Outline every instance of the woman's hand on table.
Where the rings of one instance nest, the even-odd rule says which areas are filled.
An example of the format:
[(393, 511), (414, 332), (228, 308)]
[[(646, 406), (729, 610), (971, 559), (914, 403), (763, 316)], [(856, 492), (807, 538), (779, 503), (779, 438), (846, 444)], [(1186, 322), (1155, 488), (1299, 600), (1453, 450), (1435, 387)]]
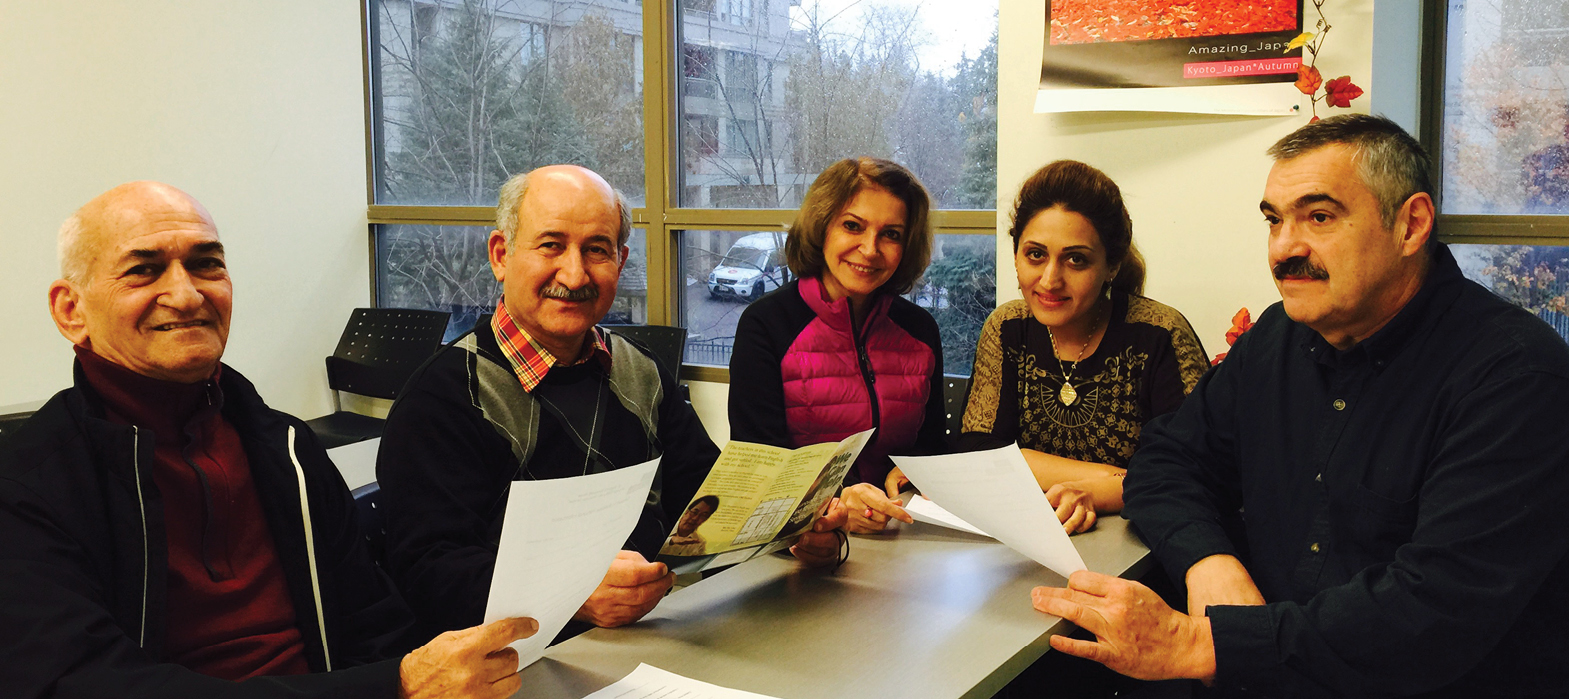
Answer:
[(913, 523), (913, 519), (900, 505), (897, 499), (890, 498), (886, 492), (869, 483), (861, 483), (845, 488), (841, 495), (842, 501), (847, 510), (848, 520), (846, 530), (852, 533), (875, 533), (883, 530), (891, 518), (907, 523)]
[(893, 500), (897, 501), (903, 486), (911, 483), (899, 467), (894, 467), (885, 478), (884, 489), (888, 497)]
[(1096, 514), (1093, 494), (1089, 490), (1078, 487), (1071, 483), (1060, 483), (1050, 487), (1045, 494), (1051, 506), (1055, 508), (1057, 517), (1069, 534), (1073, 534), (1087, 531), (1095, 526)]

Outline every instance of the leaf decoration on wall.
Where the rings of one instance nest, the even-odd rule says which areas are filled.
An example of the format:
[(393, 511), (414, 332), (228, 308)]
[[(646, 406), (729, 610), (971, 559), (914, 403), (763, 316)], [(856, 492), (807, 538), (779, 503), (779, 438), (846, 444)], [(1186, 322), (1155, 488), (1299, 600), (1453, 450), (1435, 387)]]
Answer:
[(1308, 95), (1312, 95), (1318, 90), (1322, 83), (1322, 78), (1320, 73), (1314, 66), (1305, 64), (1298, 67), (1298, 78), (1294, 83), (1297, 89), (1304, 94)]
[(1330, 80), (1325, 86), (1325, 95), (1326, 103), (1332, 107), (1349, 107), (1352, 100), (1362, 95), (1364, 91), (1358, 86), (1351, 82), (1349, 75)]

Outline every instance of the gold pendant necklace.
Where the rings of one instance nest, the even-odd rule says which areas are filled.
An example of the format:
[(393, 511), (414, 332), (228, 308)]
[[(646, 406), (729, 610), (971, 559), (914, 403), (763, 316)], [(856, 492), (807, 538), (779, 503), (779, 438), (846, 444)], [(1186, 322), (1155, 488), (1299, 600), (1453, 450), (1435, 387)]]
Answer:
[(1070, 368), (1063, 370), (1062, 361), (1058, 354), (1054, 336), (1049, 326), (1046, 327), (1053, 351), (1053, 357), (1059, 362), (1059, 369), (1064, 374), (1063, 382), (1058, 394), (1058, 401), (1065, 406), (1072, 406), (1079, 398), (1078, 392), (1071, 382), (1071, 377), (1076, 370), (1095, 334), (1094, 326), (1092, 325), (1092, 330), (1082, 347), (1077, 357)]

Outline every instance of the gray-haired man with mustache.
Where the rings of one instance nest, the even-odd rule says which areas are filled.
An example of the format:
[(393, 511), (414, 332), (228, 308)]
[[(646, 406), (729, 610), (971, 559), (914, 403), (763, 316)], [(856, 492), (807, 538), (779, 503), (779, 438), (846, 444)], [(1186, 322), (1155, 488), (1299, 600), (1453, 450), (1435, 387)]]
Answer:
[(579, 611), (577, 621), (604, 627), (632, 623), (652, 609), (671, 586), (674, 577), (663, 564), (650, 562), (719, 454), (671, 376), (642, 348), (594, 327), (611, 307), (627, 256), (632, 214), (626, 200), (594, 172), (575, 166), (550, 166), (510, 179), (501, 189), (496, 228), (488, 239), (489, 260), (504, 292), (494, 315), (481, 318), (473, 331), (444, 348), (413, 376), (389, 414), (377, 464), (387, 536), (388, 567), (418, 616), (422, 638), (480, 623), (487, 598), (511, 481), (570, 477), (628, 467), (662, 455), (661, 467), (639, 523), (599, 587)]
[(1097, 635), (1095, 642), (1053, 637), (1053, 647), (1143, 679), (1193, 678), (1258, 696), (1556, 697), (1569, 695), (1569, 516), (1569, 436), (1564, 435), (1565, 396), (1569, 394), (1569, 347), (1546, 323), (1464, 278), (1448, 247), (1436, 242), (1427, 156), (1415, 140), (1385, 118), (1348, 114), (1306, 125), (1275, 145), (1261, 208), (1269, 228), (1269, 262), (1282, 297), (1195, 388), (1178, 411), (1147, 426), (1128, 469), (1124, 512), (1187, 595), (1187, 614), (1172, 609), (1139, 584), (1081, 571), (1063, 588), (1037, 588), (1036, 608), (1074, 621)]

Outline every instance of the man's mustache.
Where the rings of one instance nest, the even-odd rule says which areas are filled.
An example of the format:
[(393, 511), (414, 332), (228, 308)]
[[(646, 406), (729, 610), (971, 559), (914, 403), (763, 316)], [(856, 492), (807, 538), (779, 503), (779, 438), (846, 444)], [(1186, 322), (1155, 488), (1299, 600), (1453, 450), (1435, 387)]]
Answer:
[(552, 299), (562, 300), (570, 302), (580, 302), (596, 300), (599, 296), (599, 289), (594, 284), (587, 284), (577, 289), (572, 289), (558, 283), (554, 283), (543, 287), (540, 291), (541, 296)]
[(1289, 277), (1304, 277), (1315, 280), (1326, 280), (1330, 277), (1326, 269), (1312, 264), (1306, 256), (1296, 256), (1283, 261), (1277, 264), (1272, 268), (1273, 274), (1276, 279), (1285, 279)]

